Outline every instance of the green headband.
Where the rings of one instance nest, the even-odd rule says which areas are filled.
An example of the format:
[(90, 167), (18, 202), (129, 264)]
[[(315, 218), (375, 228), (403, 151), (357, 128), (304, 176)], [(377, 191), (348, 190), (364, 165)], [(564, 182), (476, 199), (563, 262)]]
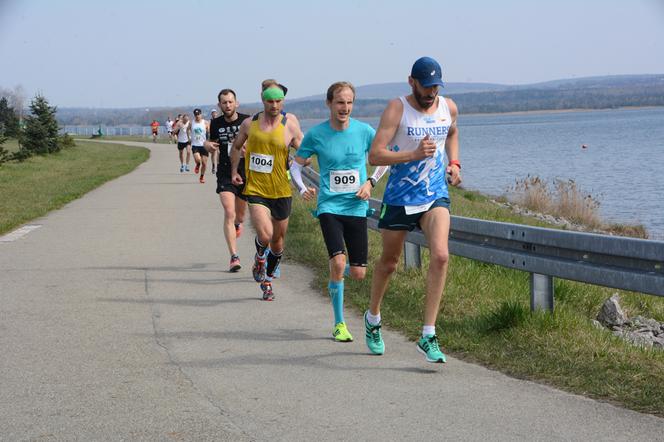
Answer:
[(285, 95), (282, 89), (277, 87), (271, 87), (266, 89), (262, 92), (262, 96), (263, 100), (267, 101), (272, 100), (283, 100), (285, 96)]

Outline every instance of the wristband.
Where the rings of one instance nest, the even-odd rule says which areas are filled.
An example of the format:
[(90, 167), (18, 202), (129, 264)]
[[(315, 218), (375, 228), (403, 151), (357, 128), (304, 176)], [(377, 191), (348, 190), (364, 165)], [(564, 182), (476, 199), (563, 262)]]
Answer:
[(372, 177), (369, 177), (368, 180), (371, 184), (372, 188), (375, 188), (376, 184), (376, 179)]
[(448, 164), (448, 166), (456, 165), (459, 169), (459, 170), (461, 169), (461, 165), (459, 161), (457, 160), (450, 160)]

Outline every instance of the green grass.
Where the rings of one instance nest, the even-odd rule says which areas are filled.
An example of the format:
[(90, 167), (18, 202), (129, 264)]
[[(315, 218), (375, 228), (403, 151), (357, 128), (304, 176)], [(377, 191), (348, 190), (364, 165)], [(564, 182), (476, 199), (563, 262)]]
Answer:
[(0, 234), (5, 233), (30, 220), (44, 215), (50, 211), (61, 207), (71, 201), (80, 197), (89, 191), (110, 180), (130, 172), (150, 156), (147, 149), (111, 144), (92, 143), (78, 140), (75, 147), (66, 149), (58, 153), (42, 156), (35, 156), (21, 163), (13, 162), (5, 163), (0, 168)]
[[(452, 355), (496, 369), (515, 377), (533, 380), (579, 394), (614, 403), (639, 411), (664, 416), (664, 351), (635, 348), (614, 337), (607, 331), (596, 329), (591, 323), (604, 301), (615, 292), (620, 292), (623, 307), (630, 316), (641, 314), (664, 322), (664, 300), (657, 297), (627, 292), (563, 280), (555, 280), (555, 314), (529, 311), (529, 274), (524, 272), (453, 256), (450, 263), (446, 288), (437, 325), (443, 347)], [(428, 265), (428, 249), (423, 249), (423, 269), (405, 269), (402, 265), (392, 279), (383, 303), (381, 313), (386, 325), (414, 339), (421, 333), (426, 269)], [(325, 297), (328, 277), (327, 254), (318, 223), (309, 213), (310, 205), (295, 196), (287, 241), (286, 253), (288, 257), (306, 264), (316, 271), (314, 286)], [(543, 222), (517, 215), (493, 203), (479, 193), (452, 189), (452, 214), (484, 219), (533, 225), (546, 226)], [(378, 232), (370, 231), (370, 256), (367, 278), (361, 282), (346, 279), (345, 290), (346, 305), (361, 313), (368, 307), (371, 276), (374, 261), (380, 254), (380, 238)]]

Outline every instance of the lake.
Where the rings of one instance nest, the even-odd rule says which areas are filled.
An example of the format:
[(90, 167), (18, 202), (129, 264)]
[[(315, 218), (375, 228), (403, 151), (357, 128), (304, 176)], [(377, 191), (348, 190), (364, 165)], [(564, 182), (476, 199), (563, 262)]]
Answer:
[[(529, 176), (538, 176), (552, 183), (554, 179), (573, 179), (582, 190), (600, 201), (600, 214), (604, 220), (628, 224), (640, 223), (646, 226), (652, 239), (664, 239), (664, 194), (664, 146), (664, 108), (592, 111), (477, 115), (461, 115), (459, 119), (460, 139), (460, 157), (465, 187), (491, 195), (503, 195), (517, 180)], [(318, 122), (313, 120), (302, 120), (304, 130)], [(363, 120), (376, 128), (378, 118)]]

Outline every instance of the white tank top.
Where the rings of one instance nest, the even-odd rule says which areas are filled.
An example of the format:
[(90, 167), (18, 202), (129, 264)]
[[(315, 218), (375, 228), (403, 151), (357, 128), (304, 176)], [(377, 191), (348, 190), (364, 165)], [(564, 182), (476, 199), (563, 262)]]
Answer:
[(389, 145), (391, 151), (411, 151), (416, 150), (421, 140), (428, 134), (437, 143), (437, 149), (435, 155), (426, 159), (397, 164), (391, 166), (390, 173), (383, 200), (386, 204), (400, 206), (412, 206), (426, 204), (443, 197), (449, 197), (445, 173), (446, 166), (445, 157), (445, 143), (452, 120), (445, 98), (439, 95), (437, 110), (432, 114), (425, 114), (415, 109), (410, 105), (405, 97), (399, 97), (403, 105), (403, 112), (398, 129)]
[(187, 133), (187, 129), (190, 123), (189, 120), (188, 122), (180, 127), (177, 137), (178, 142), (181, 143), (188, 143), (189, 141), (189, 137)]
[(191, 133), (192, 139), (192, 146), (203, 147), (206, 139), (206, 122), (202, 118), (200, 122), (192, 121), (192, 129)]

